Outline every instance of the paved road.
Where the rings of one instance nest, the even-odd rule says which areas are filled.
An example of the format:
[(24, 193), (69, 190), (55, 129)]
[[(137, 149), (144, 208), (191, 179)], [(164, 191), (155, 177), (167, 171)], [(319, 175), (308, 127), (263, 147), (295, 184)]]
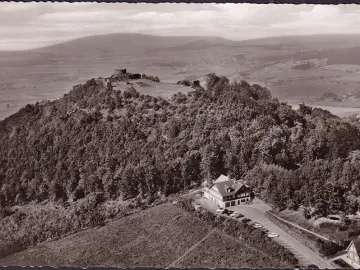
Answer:
[[(330, 262), (317, 254), (308, 247), (297, 240), (292, 236), (287, 233), (282, 229), (265, 216), (266, 211), (270, 210), (272, 208), (259, 200), (255, 200), (253, 204), (249, 205), (237, 206), (231, 207), (231, 209), (260, 224), (271, 232), (278, 233), (279, 237), (273, 239), (292, 252), (297, 258), (301, 264), (306, 266), (312, 264), (319, 266), (320, 268), (324, 268), (335, 269), (334, 265)], [(205, 199), (201, 199), (199, 202), (206, 208), (213, 211), (217, 207), (213, 203)]]
[(264, 204), (260, 201), (255, 201), (254, 204), (245, 206), (237, 206), (233, 207), (234, 210), (245, 215), (247, 217), (252, 220), (260, 223), (264, 227), (270, 231), (276, 233), (280, 236), (274, 240), (278, 241), (277, 242), (295, 254), (301, 264), (306, 265), (313, 264), (317, 265), (321, 268), (328, 268), (333, 269), (334, 265), (330, 262), (317, 254), (308, 247), (300, 242), (281, 228), (274, 223), (264, 214), (268, 211), (270, 207)]

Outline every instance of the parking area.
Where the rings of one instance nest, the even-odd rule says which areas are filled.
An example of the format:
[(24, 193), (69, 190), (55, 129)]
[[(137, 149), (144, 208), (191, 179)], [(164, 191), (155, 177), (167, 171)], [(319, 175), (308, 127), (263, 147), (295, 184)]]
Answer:
[[(279, 227), (269, 219), (266, 217), (265, 212), (271, 209), (271, 207), (259, 200), (255, 200), (252, 204), (245, 205), (241, 205), (230, 207), (229, 209), (241, 214), (245, 216), (241, 219), (247, 218), (254, 222), (260, 223), (262, 227), (268, 230), (268, 233), (274, 233), (279, 236), (272, 238), (287, 249), (292, 252), (302, 265), (306, 266), (309, 265), (316, 265), (321, 268), (327, 268), (331, 269), (334, 268), (333, 264), (327, 260), (323, 258), (317, 254), (308, 247), (303, 244)], [(215, 213), (218, 208), (219, 207), (212, 202), (203, 197), (196, 200), (196, 202), (200, 204), (205, 208)]]

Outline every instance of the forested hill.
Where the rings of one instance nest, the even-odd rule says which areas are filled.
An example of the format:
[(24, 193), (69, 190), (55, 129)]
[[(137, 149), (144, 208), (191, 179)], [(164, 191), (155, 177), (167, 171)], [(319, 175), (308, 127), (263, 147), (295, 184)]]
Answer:
[(357, 127), (320, 109), (312, 109), (303, 105), (296, 111), (272, 98), (268, 89), (242, 82), (230, 82), (227, 78), (209, 74), (205, 87), (187, 95), (178, 93), (169, 100), (140, 94), (132, 87), (118, 91), (107, 89), (93, 80), (77, 86), (60, 100), (33, 105), (28, 105), (17, 113), (0, 122), (0, 203), (3, 208), (34, 202), (49, 201), (67, 204), (88, 196), (95, 192), (107, 200), (121, 196), (125, 199), (140, 197), (151, 199), (177, 192), (190, 186), (199, 185), (205, 180), (211, 181), (223, 173), (238, 178), (243, 177), (260, 191), (263, 197), (280, 208), (287, 207), (296, 207), (300, 204), (314, 206), (319, 214), (325, 214), (330, 210), (345, 210), (353, 213), (357, 208), (356, 198), (360, 190), (360, 133)]

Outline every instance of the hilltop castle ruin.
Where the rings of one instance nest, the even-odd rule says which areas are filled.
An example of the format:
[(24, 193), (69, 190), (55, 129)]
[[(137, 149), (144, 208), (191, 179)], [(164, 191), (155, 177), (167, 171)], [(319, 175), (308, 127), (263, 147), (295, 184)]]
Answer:
[(160, 78), (153, 76), (149, 76), (145, 74), (135, 73), (129, 73), (128, 74), (127, 69), (115, 69), (113, 73), (110, 77), (100, 78), (96, 79), (95, 82), (97, 84), (101, 84), (105, 87), (109, 89), (113, 89), (119, 85), (120, 83), (124, 83), (131, 84), (130, 81), (133, 80), (137, 80), (144, 79), (151, 80), (156, 82), (160, 82)]
[(115, 69), (114, 73), (112, 74), (110, 78), (118, 79), (121, 80), (123, 79), (127, 79), (128, 73), (127, 75), (127, 70), (125, 69)]

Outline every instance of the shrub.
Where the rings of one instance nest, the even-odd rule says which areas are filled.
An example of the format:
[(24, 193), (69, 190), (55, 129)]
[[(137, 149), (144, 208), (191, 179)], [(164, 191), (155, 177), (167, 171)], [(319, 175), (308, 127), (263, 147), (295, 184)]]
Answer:
[(4, 207), (6, 208), (1, 208), (0, 211), (0, 219), (13, 215), (16, 212), (8, 207)]
[(73, 195), (74, 195), (74, 201), (76, 201), (77, 200), (85, 197), (85, 193), (83, 189), (84, 188), (79, 187), (77, 188), (76, 188)]
[(347, 234), (348, 234), (348, 238), (351, 238), (356, 237), (360, 235), (360, 228), (357, 229), (349, 230)]
[(242, 219), (242, 223), (247, 224), (250, 222), (251, 222), (251, 220), (247, 218), (243, 218), (245, 219)]
[(178, 81), (177, 84), (185, 86), (189, 86), (187, 87), (191, 86), (191, 82), (188, 80), (181, 80), (183, 81)]
[(212, 224), (213, 224), (217, 221), (215, 220), (220, 216), (217, 216), (211, 212), (208, 211), (204, 209), (201, 209), (201, 211), (197, 212), (197, 216), (203, 220)]
[(123, 94), (124, 98), (138, 98), (140, 96), (139, 91), (138, 93), (134, 87), (130, 87), (130, 88), (124, 91)]
[(339, 245), (335, 243), (330, 241), (326, 241), (321, 239), (318, 239), (316, 242), (316, 246), (319, 251), (322, 255), (327, 257), (330, 256), (334, 255), (340, 251), (344, 249), (344, 247)]
[(183, 198), (178, 201), (178, 205), (184, 210), (188, 212), (192, 212), (196, 210), (195, 209), (193, 205), (193, 199), (187, 199)]
[(155, 76), (151, 76), (144, 74), (143, 73), (142, 78), (145, 79), (151, 80), (156, 82), (160, 82), (160, 79), (159, 78)]

